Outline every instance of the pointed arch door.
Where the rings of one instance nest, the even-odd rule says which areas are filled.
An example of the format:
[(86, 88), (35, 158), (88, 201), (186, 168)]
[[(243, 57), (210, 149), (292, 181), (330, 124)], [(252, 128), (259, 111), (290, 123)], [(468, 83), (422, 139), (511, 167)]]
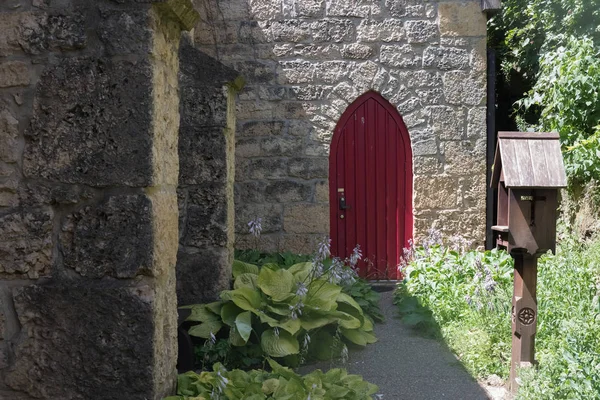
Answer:
[(339, 120), (335, 129), (330, 152), (329, 178), (332, 254), (343, 258), (348, 257), (356, 245), (360, 245), (364, 257), (359, 263), (359, 275), (368, 279), (398, 279), (397, 267), (403, 248), (407, 246), (413, 231), (412, 200), (412, 153), (408, 132), (397, 110), (376, 92), (367, 92), (350, 105)]

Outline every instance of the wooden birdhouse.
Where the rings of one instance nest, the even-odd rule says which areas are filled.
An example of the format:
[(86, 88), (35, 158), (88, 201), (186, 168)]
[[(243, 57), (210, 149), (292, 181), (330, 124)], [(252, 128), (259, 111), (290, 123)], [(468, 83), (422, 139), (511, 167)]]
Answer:
[(496, 234), (496, 243), (511, 252), (515, 249), (524, 249), (532, 255), (555, 250), (557, 209), (558, 205), (558, 190), (566, 186), (566, 179), (558, 133), (499, 132), (491, 185), (498, 189), (497, 223), (491, 228)]

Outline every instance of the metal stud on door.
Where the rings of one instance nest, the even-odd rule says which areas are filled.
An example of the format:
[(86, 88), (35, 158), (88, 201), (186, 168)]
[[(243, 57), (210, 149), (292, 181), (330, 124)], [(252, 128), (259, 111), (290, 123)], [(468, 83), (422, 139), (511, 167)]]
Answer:
[(356, 245), (360, 245), (364, 258), (359, 264), (360, 276), (370, 279), (398, 279), (397, 268), (402, 252), (402, 248), (407, 246), (413, 230), (412, 201), (412, 153), (408, 131), (396, 109), (376, 92), (367, 92), (358, 98), (344, 113), (336, 126), (330, 152), (330, 207), (332, 250), (334, 255), (344, 258), (349, 256)]

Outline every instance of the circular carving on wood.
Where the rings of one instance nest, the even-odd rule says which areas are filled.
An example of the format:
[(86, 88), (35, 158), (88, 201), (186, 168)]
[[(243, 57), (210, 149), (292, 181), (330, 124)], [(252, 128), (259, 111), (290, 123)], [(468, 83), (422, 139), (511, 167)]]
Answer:
[(519, 311), (518, 318), (521, 323), (525, 325), (530, 325), (534, 323), (535, 319), (535, 312), (532, 308), (526, 307), (524, 307)]

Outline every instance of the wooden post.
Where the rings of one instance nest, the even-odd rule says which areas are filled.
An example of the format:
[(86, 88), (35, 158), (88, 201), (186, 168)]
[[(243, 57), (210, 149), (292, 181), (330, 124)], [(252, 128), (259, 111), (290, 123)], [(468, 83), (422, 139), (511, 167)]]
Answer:
[(512, 351), (510, 377), (510, 386), (511, 392), (515, 393), (518, 388), (517, 379), (518, 368), (523, 367), (529, 367), (535, 364), (534, 354), (535, 352), (535, 338), (537, 322), (537, 302), (536, 295), (537, 273), (537, 255), (531, 255), (524, 251), (511, 253), (515, 263), (514, 280), (514, 288), (512, 304)]

